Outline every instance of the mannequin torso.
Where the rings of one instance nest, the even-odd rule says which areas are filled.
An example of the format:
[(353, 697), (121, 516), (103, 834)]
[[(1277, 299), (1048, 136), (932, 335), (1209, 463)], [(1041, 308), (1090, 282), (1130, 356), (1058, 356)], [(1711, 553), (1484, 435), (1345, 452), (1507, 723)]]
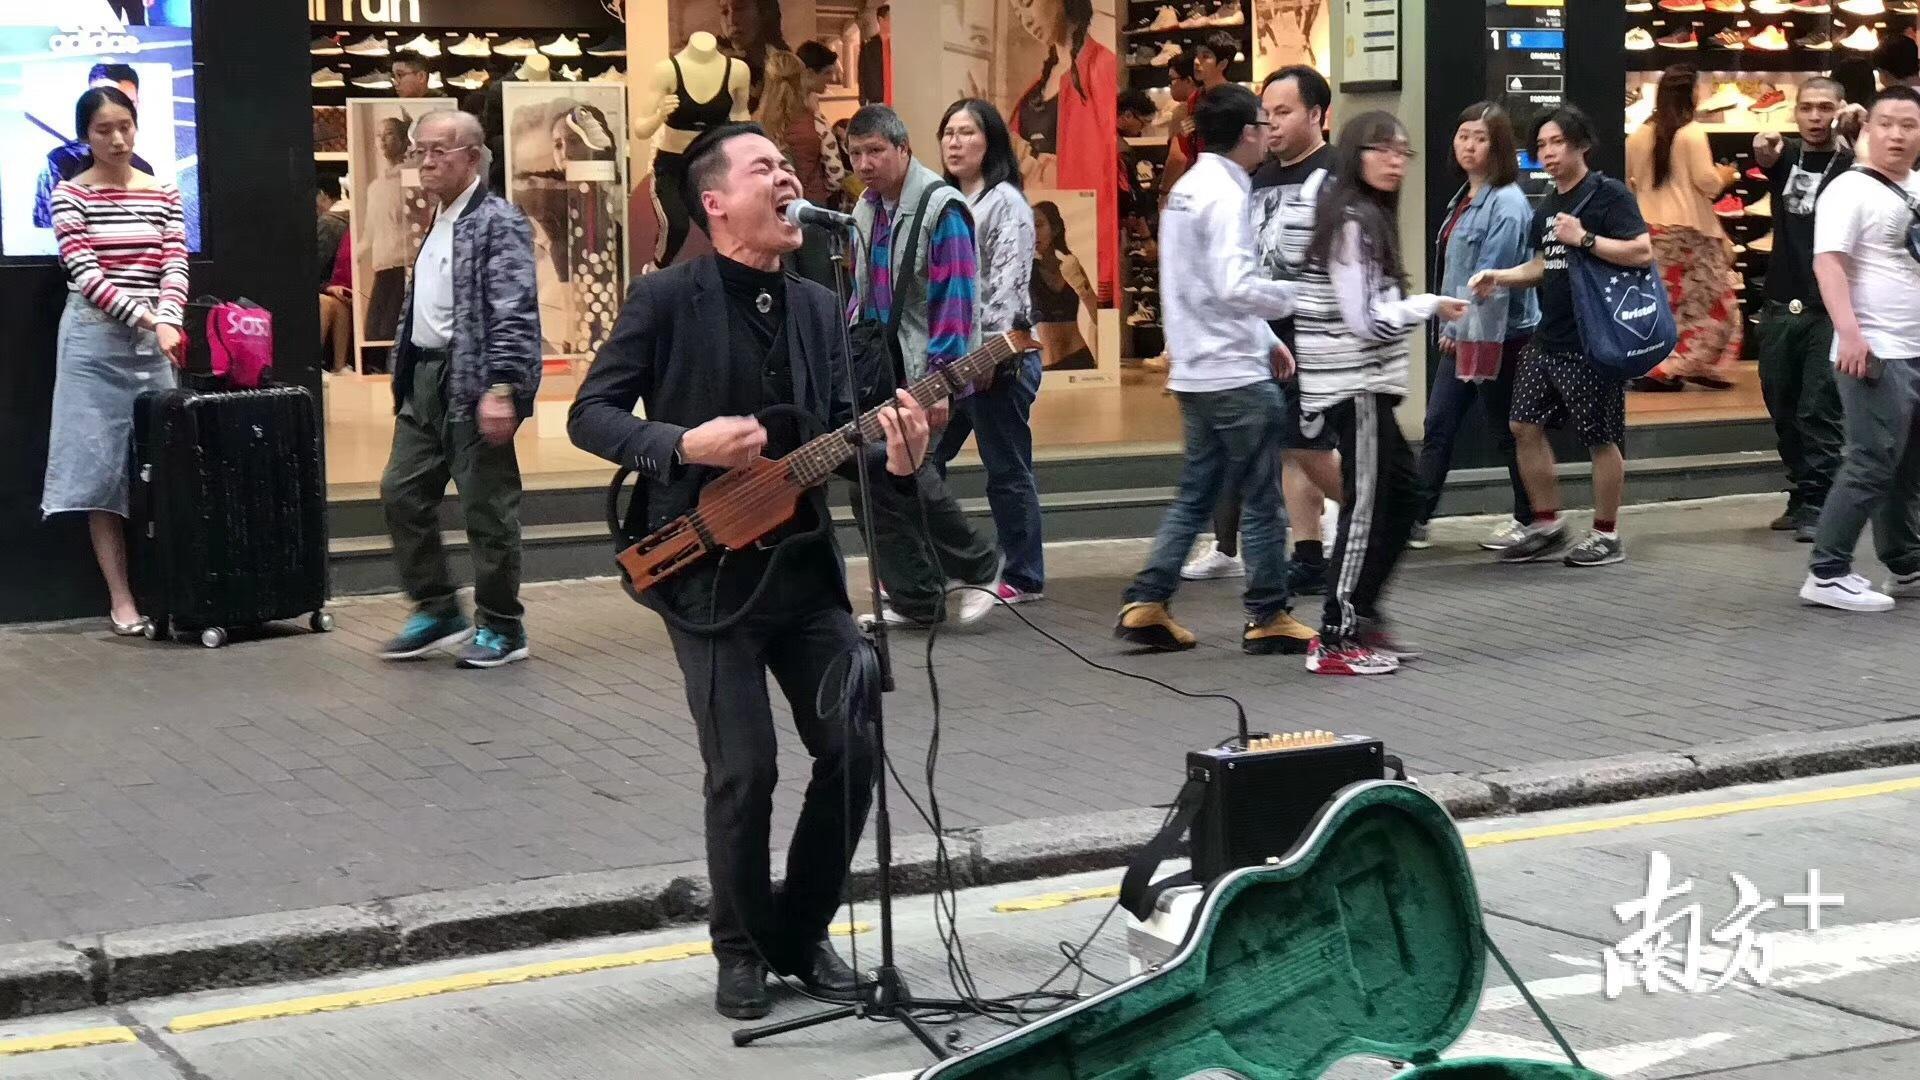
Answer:
[[(657, 151), (676, 154), (683, 152), (699, 133), (671, 126), (668, 119), (685, 104), (709, 104), (724, 93), (730, 97), (728, 119), (734, 122), (750, 120), (750, 75), (746, 65), (720, 54), (717, 40), (709, 33), (697, 32), (678, 56), (658, 64), (650, 74), (648, 88), (653, 94), (650, 107), (642, 109), (633, 126), (636, 139), (653, 140)], [(682, 85), (689, 101), (681, 100)]]

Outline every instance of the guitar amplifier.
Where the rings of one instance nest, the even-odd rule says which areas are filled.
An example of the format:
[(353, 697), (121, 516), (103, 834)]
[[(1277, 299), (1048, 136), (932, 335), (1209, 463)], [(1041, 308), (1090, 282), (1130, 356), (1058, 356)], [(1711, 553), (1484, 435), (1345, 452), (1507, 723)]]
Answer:
[(1188, 753), (1187, 781), (1203, 786), (1200, 808), (1192, 822), (1190, 847), (1193, 880), (1204, 884), (1236, 868), (1259, 865), (1290, 850), (1320, 810), (1342, 789), (1353, 782), (1382, 779), (1387, 765), (1382, 741), (1368, 736), (1314, 731), (1252, 737), (1245, 746), (1231, 745)]

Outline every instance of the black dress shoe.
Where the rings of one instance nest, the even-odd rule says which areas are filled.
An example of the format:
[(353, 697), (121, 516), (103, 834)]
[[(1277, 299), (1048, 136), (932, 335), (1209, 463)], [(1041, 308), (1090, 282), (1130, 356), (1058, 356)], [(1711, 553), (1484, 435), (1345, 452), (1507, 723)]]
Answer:
[(858, 977), (854, 971), (837, 953), (827, 941), (821, 941), (808, 951), (805, 968), (801, 975), (801, 980), (809, 993), (829, 1000), (851, 1002), (858, 1000)]
[(721, 1016), (736, 1020), (757, 1020), (766, 1017), (772, 1011), (772, 1000), (766, 984), (767, 968), (755, 958), (721, 958), (719, 964), (715, 996), (715, 1009)]

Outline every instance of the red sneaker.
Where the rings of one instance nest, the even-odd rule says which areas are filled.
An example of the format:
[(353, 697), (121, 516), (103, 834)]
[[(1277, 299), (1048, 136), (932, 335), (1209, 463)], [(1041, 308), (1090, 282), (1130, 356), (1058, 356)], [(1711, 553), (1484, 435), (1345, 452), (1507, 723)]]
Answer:
[(1767, 173), (1757, 165), (1746, 170), (1745, 177), (1750, 180), (1758, 182), (1766, 182), (1769, 178)]
[(1372, 650), (1357, 642), (1348, 642), (1330, 647), (1325, 646), (1320, 639), (1316, 639), (1310, 648), (1306, 661), (1306, 670), (1314, 674), (1359, 676), (1391, 674), (1399, 669), (1400, 661), (1395, 657)]
[(1035, 602), (1044, 598), (1044, 594), (1038, 591), (1028, 592), (1002, 581), (994, 588), (1001, 603), (1008, 605), (1015, 605)]
[(1723, 217), (1745, 217), (1746, 209), (1745, 203), (1736, 195), (1728, 194), (1713, 205), (1713, 209), (1716, 215)]

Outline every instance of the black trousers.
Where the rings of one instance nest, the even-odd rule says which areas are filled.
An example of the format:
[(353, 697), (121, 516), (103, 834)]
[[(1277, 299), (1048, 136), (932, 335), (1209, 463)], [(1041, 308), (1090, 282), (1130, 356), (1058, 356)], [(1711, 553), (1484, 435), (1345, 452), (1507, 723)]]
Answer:
[[(798, 613), (756, 615), (728, 633), (710, 637), (669, 630), (683, 676), (705, 766), (705, 830), (711, 894), (710, 931), (716, 955), (726, 959), (762, 956), (778, 971), (797, 972), (800, 949), (824, 939), (830, 920), (842, 901), (852, 852), (857, 846), (871, 803), (876, 763), (870, 736), (851, 733), (838, 717), (822, 718), (815, 709), (816, 695), (829, 666), (861, 640), (850, 613), (835, 606)], [(799, 736), (813, 760), (811, 776), (789, 848), (783, 889), (776, 895), (770, 883), (770, 819), (777, 778), (777, 745), (766, 678), (770, 671), (788, 700)]]
[(1333, 407), (1322, 415), (1340, 444), (1343, 490), (1350, 495), (1341, 505), (1338, 536), (1330, 561), (1321, 639), (1330, 645), (1353, 638), (1361, 618), (1378, 619), (1380, 599), (1405, 550), (1424, 503), (1415, 459), (1399, 428), (1393, 411), (1399, 400), (1395, 395), (1363, 394)]

